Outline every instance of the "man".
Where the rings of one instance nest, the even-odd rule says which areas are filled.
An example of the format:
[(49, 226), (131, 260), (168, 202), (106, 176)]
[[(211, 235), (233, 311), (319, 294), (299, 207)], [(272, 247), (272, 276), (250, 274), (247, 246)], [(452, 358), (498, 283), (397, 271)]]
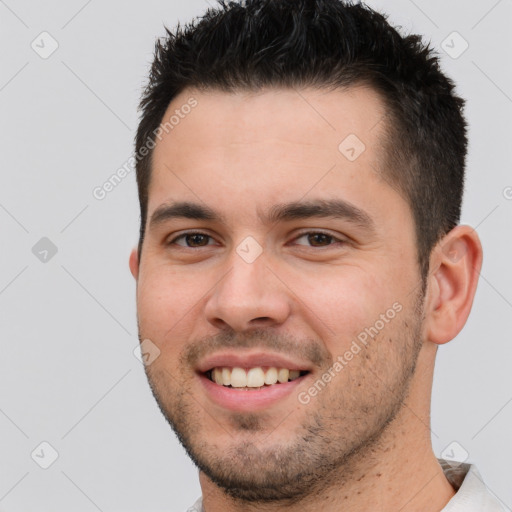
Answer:
[(251, 510), (280, 511), (493, 511), (502, 509), (486, 489), (475, 467), (436, 459), (430, 437), (430, 396), (437, 347), (453, 339), (462, 328), (470, 312), (483, 256), (478, 236), (471, 227), (459, 225), (467, 141), (462, 99), (456, 96), (452, 82), (441, 73), (436, 58), (417, 36), (402, 37), (381, 15), (364, 6), (333, 0), (249, 0), (242, 3), (222, 3), (198, 21), (176, 31), (158, 44), (149, 82), (141, 103), (142, 114), (136, 140), (137, 174), (141, 211), (140, 242), (130, 257), (130, 269), (137, 281), (139, 339), (147, 352), (146, 373), (160, 409), (199, 470), (202, 498), (190, 509), (209, 512)]

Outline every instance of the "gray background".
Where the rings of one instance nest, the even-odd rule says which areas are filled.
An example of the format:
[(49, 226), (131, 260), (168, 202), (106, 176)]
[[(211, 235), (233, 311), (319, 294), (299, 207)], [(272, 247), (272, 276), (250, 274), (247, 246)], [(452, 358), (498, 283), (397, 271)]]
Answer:
[[(0, 320), (2, 328), (0, 367), (0, 509), (7, 511), (183, 511), (200, 495), (197, 473), (159, 412), (151, 394), (140, 362), (136, 358), (135, 284), (128, 270), (127, 257), (137, 238), (139, 213), (133, 172), (101, 201), (92, 195), (131, 155), (137, 121), (136, 105), (151, 61), (155, 37), (163, 35), (163, 24), (173, 26), (205, 11), (207, 0), (126, 2), (89, 0), (48, 1), (0, 0), (0, 141), (0, 227), (3, 239), (0, 254)], [(509, 509), (512, 505), (510, 470), (512, 419), (511, 344), (512, 290), (511, 257), (512, 179), (510, 164), (512, 93), (510, 26), (512, 19), (512, 0), (460, 1), (395, 0), (373, 1), (369, 4), (390, 14), (391, 21), (409, 31), (424, 33), (443, 56), (443, 68), (457, 81), (459, 92), (468, 100), (467, 115), (471, 127), (468, 178), (462, 221), (477, 227), (485, 249), (485, 260), (472, 315), (459, 338), (440, 348), (433, 391), (432, 440), (437, 455), (449, 451), (475, 462), (491, 490)], [(41, 443), (47, 441), (59, 456), (47, 470), (39, 466), (52, 463), (52, 449)], [(47, 59), (40, 57), (55, 45), (45, 31), (60, 45)], [(460, 56), (464, 43), (455, 31), (470, 45)]]

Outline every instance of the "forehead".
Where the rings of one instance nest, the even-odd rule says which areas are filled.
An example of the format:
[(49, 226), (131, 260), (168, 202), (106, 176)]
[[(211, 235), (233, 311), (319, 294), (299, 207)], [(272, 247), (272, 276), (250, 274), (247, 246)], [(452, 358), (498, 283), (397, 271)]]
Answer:
[[(319, 142), (319, 138), (336, 149), (340, 140), (350, 133), (357, 135), (371, 145), (385, 114), (384, 104), (379, 94), (369, 87), (358, 86), (349, 88), (330, 90), (308, 88), (304, 89), (277, 88), (247, 91), (224, 92), (216, 90), (199, 91), (187, 88), (172, 101), (163, 117), (162, 124), (172, 119), (172, 137), (162, 136), (170, 143), (174, 142), (178, 145), (193, 143), (195, 138), (210, 144), (228, 143), (235, 144), (253, 144), (277, 138), (284, 142), (307, 144), (314, 142)], [(193, 98), (196, 104), (192, 110), (188, 105)]]
[(363, 87), (354, 87), (346, 89), (327, 90), (311, 89), (266, 89), (255, 92), (241, 91), (233, 92), (185, 90), (172, 101), (162, 119), (162, 131), (153, 153), (152, 177), (149, 190), (149, 212), (171, 196), (176, 200), (180, 196), (226, 204), (226, 199), (246, 194), (246, 201), (258, 203), (258, 198), (266, 198), (269, 204), (286, 195), (295, 201), (311, 190), (326, 195), (345, 183), (385, 186), (379, 176), (383, 163), (382, 135), (385, 129), (385, 107), (379, 95), (371, 89)]

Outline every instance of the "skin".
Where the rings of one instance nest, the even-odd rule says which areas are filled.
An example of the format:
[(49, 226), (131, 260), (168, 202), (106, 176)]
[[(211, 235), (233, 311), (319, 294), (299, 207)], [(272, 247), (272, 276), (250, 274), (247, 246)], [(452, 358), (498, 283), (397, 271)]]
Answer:
[[(437, 347), (455, 337), (462, 328), (471, 309), (483, 252), (476, 232), (468, 226), (456, 226), (432, 251), (426, 289), (423, 296), (415, 242), (415, 228), (409, 204), (381, 177), (385, 164), (381, 141), (385, 128), (383, 103), (373, 90), (361, 87), (335, 91), (279, 89), (231, 93), (185, 90), (170, 104), (164, 120), (193, 95), (199, 105), (155, 146), (149, 195), (148, 218), (140, 262), (135, 249), (130, 256), (130, 269), (137, 282), (137, 303), (140, 340), (148, 339), (160, 349), (160, 356), (145, 369), (157, 403), (199, 468), (205, 511), (275, 510), (334, 510), (440, 511), (455, 494), (432, 451), (429, 426), (432, 378)], [(249, 354), (256, 352), (282, 353), (308, 364), (309, 373), (290, 395), (264, 409), (235, 411), (220, 406), (206, 393), (194, 366), (203, 357), (223, 350)], [(343, 199), (366, 213), (374, 228), (367, 229), (344, 218), (320, 217), (265, 223), (264, 214), (278, 202)], [(355, 338), (398, 302), (402, 309), (336, 375), (307, 405), (298, 401), (298, 392), (306, 392), (350, 347)], [(223, 216), (223, 220), (170, 219), (151, 226), (150, 217), (163, 204), (188, 200), (209, 207)], [(337, 147), (350, 134), (356, 134), (367, 147), (355, 161), (349, 161)], [(250, 264), (237, 253), (237, 246), (249, 235), (261, 246), (262, 254)], [(175, 238), (180, 234), (199, 231), (212, 238)], [(335, 238), (304, 237), (304, 232), (324, 232)]]

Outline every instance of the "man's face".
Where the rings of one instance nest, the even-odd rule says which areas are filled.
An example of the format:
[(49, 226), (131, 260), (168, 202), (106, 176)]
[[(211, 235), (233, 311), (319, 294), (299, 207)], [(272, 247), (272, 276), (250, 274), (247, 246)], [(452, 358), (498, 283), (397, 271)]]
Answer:
[[(132, 257), (132, 270), (138, 277), (137, 297), (140, 338), (157, 346), (161, 354), (145, 368), (157, 402), (190, 455), (210, 479), (238, 498), (271, 500), (303, 496), (356, 455), (370, 449), (398, 412), (411, 382), (422, 337), (421, 290), (413, 220), (408, 204), (383, 178), (384, 155), (381, 142), (386, 121), (382, 100), (368, 88), (328, 91), (265, 90), (256, 94), (185, 91), (170, 104), (163, 123), (193, 95), (198, 105), (158, 142), (154, 151), (145, 239), (138, 271)], [(187, 202), (198, 206), (172, 210), (172, 206)], [(335, 207), (335, 212), (321, 213), (326, 206)]]

